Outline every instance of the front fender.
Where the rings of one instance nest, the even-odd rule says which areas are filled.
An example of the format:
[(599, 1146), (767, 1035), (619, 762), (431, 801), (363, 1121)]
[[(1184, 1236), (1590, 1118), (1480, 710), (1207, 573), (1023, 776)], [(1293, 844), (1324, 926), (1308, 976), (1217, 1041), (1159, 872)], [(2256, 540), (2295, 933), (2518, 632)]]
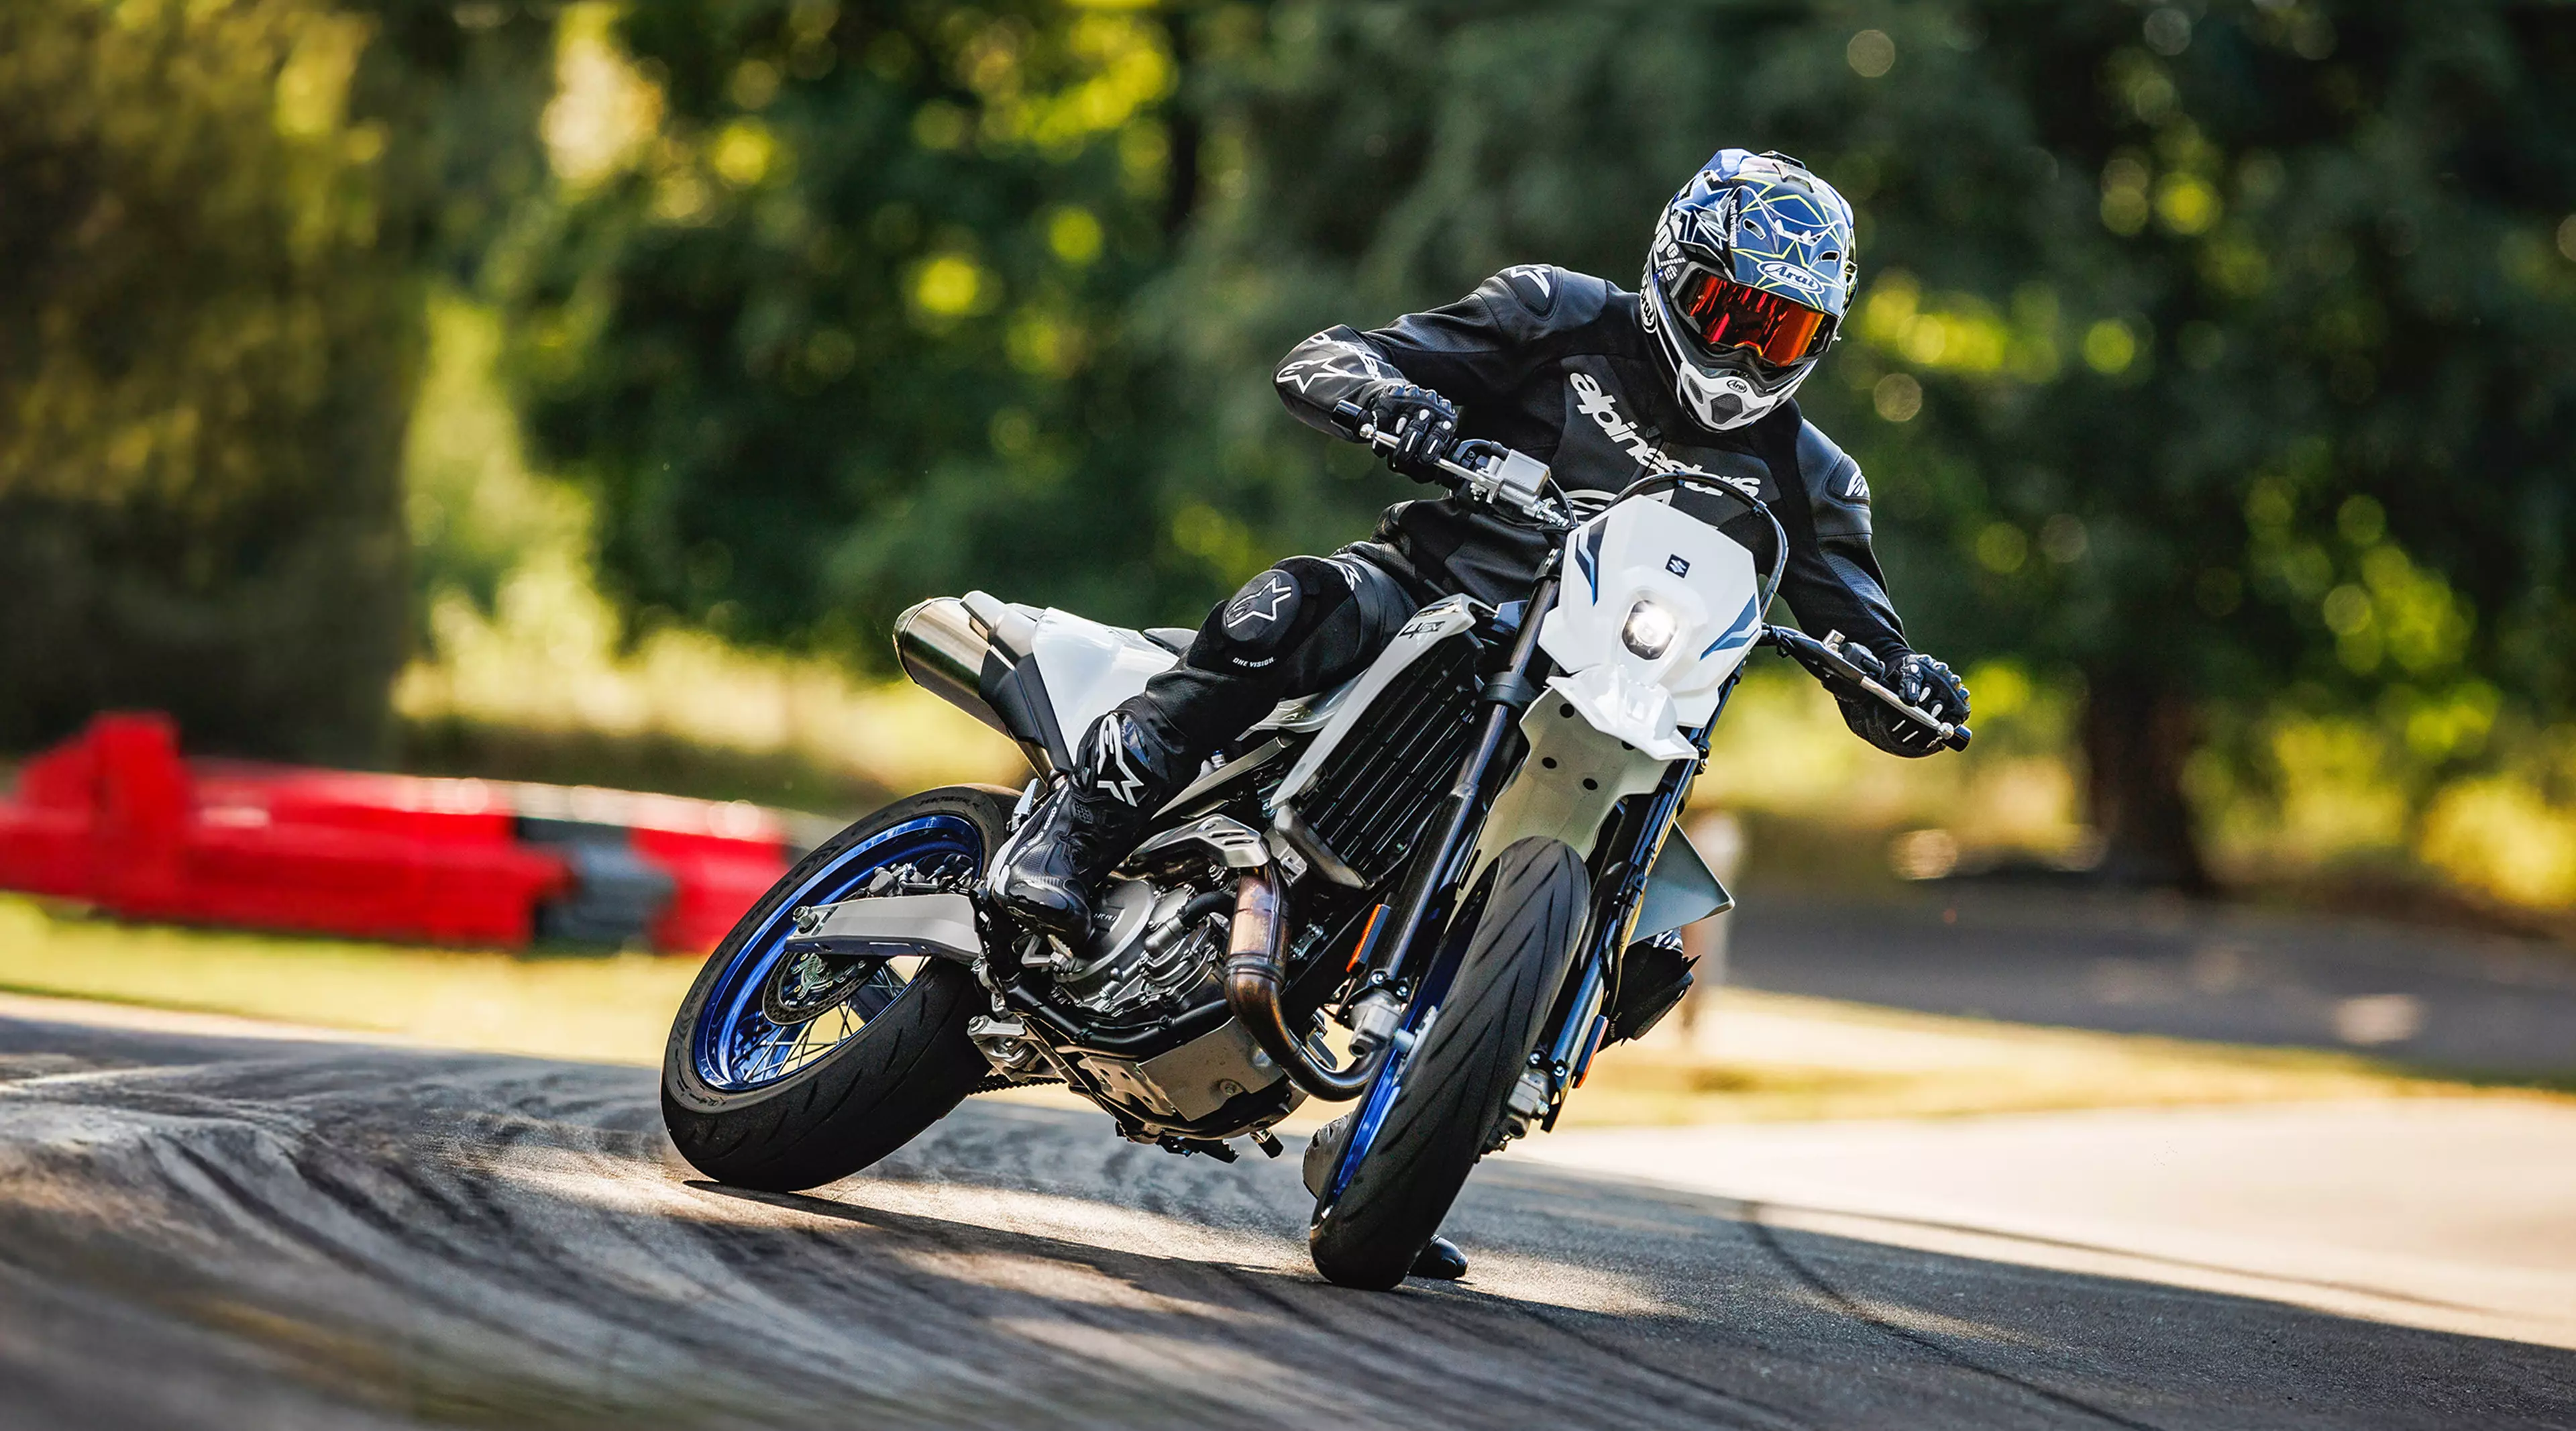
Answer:
[(1479, 836), (1476, 855), (1460, 888), (1470, 888), (1493, 857), (1525, 837), (1542, 836), (1564, 842), (1589, 861), (1613, 806), (1626, 797), (1655, 791), (1678, 758), (1696, 759), (1697, 751), (1684, 742), (1683, 757), (1662, 756), (1600, 728), (1587, 711), (1552, 693), (1534, 701), (1518, 723), (1529, 749), (1513, 779), (1495, 801)]

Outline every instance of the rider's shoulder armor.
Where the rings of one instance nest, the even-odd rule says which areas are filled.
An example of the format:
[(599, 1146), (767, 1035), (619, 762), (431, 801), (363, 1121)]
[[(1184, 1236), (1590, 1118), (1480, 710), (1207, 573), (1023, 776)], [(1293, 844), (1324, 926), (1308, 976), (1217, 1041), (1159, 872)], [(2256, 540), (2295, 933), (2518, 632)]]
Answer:
[(1870, 491), (1859, 464), (1811, 422), (1801, 420), (1795, 448), (1797, 470), (1814, 516), (1817, 535), (1821, 538), (1870, 536)]
[(1571, 337), (1600, 320), (1616, 291), (1604, 280), (1551, 265), (1531, 264), (1510, 267), (1492, 276), (1477, 288), (1474, 297), (1485, 306), (1497, 334), (1509, 342), (1524, 343)]

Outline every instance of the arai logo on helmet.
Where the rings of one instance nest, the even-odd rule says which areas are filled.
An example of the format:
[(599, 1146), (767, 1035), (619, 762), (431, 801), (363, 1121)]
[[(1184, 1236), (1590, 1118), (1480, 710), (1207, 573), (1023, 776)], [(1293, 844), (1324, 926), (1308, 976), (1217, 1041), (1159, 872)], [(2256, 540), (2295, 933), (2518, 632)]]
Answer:
[(1756, 270), (1761, 279), (1768, 283), (1790, 288), (1807, 295), (1821, 297), (1825, 286), (1812, 271), (1792, 263), (1778, 260), (1767, 260), (1759, 263)]

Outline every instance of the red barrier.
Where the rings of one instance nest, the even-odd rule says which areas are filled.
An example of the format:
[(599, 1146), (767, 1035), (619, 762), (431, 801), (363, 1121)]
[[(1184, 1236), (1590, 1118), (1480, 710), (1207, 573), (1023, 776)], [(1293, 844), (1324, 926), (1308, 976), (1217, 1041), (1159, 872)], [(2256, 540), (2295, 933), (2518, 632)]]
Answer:
[[(11, 800), (0, 800), (0, 886), (90, 903), (124, 917), (519, 949), (536, 938), (543, 909), (581, 905), (590, 927), (629, 928), (663, 950), (704, 953), (787, 867), (790, 852), (778, 817), (757, 807), (595, 790), (371, 774), (180, 758), (175, 727), (164, 715), (123, 713), (98, 716), (81, 735), (27, 763)], [(600, 872), (611, 864), (638, 873), (612, 888)], [(574, 858), (574, 846), (615, 852), (609, 863)]]

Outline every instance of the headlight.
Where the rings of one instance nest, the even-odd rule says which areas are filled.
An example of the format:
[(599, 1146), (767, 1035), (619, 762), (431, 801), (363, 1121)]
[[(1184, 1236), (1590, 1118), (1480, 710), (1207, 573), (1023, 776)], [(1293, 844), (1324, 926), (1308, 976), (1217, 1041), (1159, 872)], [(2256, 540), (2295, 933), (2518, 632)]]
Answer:
[(1652, 598), (1641, 598), (1631, 607), (1622, 630), (1622, 639), (1628, 650), (1640, 658), (1649, 661), (1660, 658), (1669, 648), (1677, 630), (1677, 620), (1670, 611)]

